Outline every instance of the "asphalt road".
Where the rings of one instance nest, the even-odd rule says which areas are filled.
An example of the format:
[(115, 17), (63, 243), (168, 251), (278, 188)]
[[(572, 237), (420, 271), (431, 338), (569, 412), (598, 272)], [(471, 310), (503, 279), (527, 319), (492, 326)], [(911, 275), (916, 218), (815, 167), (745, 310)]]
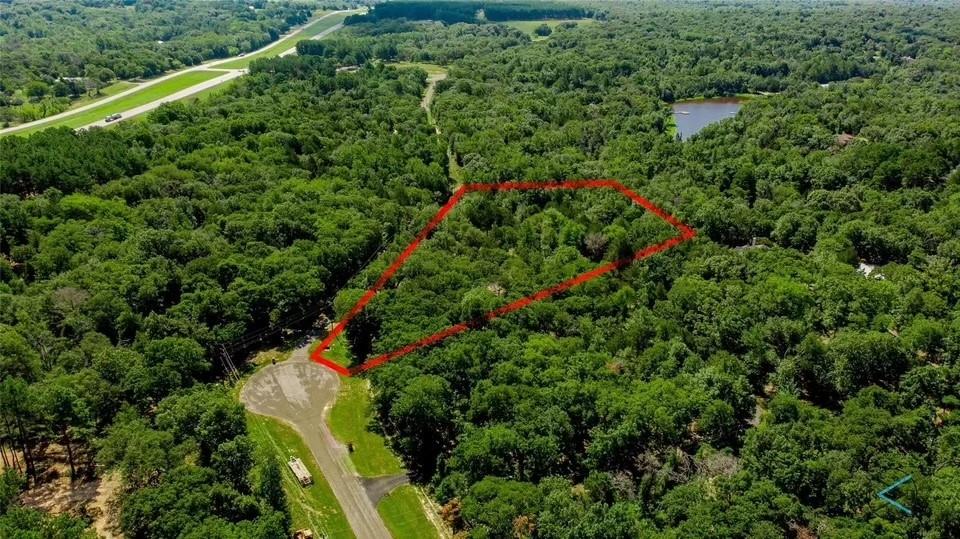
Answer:
[[(115, 101), (138, 91), (191, 71), (217, 70), (217, 66), (240, 59), (241, 55), (203, 63), (192, 67), (172, 72), (136, 85), (126, 90), (85, 105), (34, 121), (7, 128), (0, 129), (0, 135), (17, 132), (23, 130), (52, 123), (65, 118)], [(121, 121), (131, 118), (154, 109), (167, 102), (185, 98), (247, 73), (245, 69), (228, 70), (224, 68), (225, 75), (190, 87), (156, 100), (150, 103), (121, 112)], [(298, 29), (257, 50), (249, 52), (244, 56), (252, 56), (286, 41), (298, 38), (304, 27), (335, 14), (350, 10), (332, 11), (311, 21)], [(319, 33), (311, 39), (320, 39), (343, 27), (341, 23)], [(83, 129), (91, 127), (108, 125), (101, 120), (78, 128)], [(296, 53), (295, 46), (279, 54), (283, 56)]]
[(390, 535), (365, 488), (363, 482), (353, 471), (346, 447), (334, 438), (328, 426), (327, 418), (340, 386), (339, 377), (328, 369), (310, 361), (307, 346), (295, 350), (290, 360), (266, 367), (255, 374), (244, 386), (239, 398), (251, 412), (276, 418), (290, 425), (298, 432), (313, 454), (322, 473), (337, 499), (357, 539), (390, 539)]

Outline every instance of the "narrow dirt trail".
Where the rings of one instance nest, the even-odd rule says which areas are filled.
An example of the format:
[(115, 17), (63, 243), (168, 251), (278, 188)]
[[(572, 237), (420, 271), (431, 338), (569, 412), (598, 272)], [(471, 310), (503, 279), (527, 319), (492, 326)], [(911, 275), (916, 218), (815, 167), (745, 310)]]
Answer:
[[(441, 136), (442, 132), (437, 121), (432, 112), (432, 106), (436, 93), (436, 83), (447, 78), (447, 72), (443, 73), (436, 73), (428, 75), (426, 89), (420, 105), (426, 112), (429, 124), (433, 127), (437, 136)], [(449, 178), (454, 181), (454, 188), (460, 187), (463, 183), (459, 165), (456, 161), (451, 147), (448, 145), (446, 152), (448, 162)]]
[(438, 74), (432, 74), (428, 76), (426, 90), (422, 99), (420, 105), (427, 113), (428, 121), (434, 128), (437, 135), (442, 134), (438, 124), (432, 114), (431, 108), (435, 95), (437, 82), (446, 79), (448, 73), (440, 73)]

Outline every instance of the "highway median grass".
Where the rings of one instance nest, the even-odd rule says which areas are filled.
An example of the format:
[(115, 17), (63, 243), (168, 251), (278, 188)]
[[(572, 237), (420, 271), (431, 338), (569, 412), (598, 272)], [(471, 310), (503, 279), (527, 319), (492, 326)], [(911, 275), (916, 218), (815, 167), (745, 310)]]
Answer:
[(101, 89), (99, 93), (92, 96), (86, 95), (80, 97), (71, 102), (69, 110), (81, 107), (87, 105), (129, 89), (137, 85), (135, 83), (126, 81), (118, 81)]
[(141, 89), (116, 100), (65, 117), (57, 121), (11, 133), (15, 135), (23, 135), (53, 127), (64, 127), (78, 128), (97, 121), (111, 114), (120, 113), (139, 106), (144, 105), (190, 87), (226, 74), (224, 71), (213, 71), (200, 70), (187, 72), (151, 86)]
[[(89, 105), (129, 89), (135, 87), (135, 83), (127, 81), (118, 81), (100, 89), (100, 91), (96, 92), (92, 95), (86, 93), (71, 100), (66, 108), (58, 112), (47, 114), (48, 117), (56, 114), (65, 113), (78, 108)], [(23, 122), (19, 122), (9, 127), (15, 127)], [(24, 129), (24, 132), (33, 130)]]

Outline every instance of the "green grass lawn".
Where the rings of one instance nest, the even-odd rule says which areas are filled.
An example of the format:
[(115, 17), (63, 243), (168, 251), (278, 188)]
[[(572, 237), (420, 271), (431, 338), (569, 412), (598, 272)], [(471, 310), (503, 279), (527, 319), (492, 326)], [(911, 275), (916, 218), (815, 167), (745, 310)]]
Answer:
[[(350, 365), (352, 359), (351, 354), (345, 340), (345, 336), (341, 334), (339, 337), (334, 340), (330, 348), (326, 353), (325, 356), (340, 365), (345, 367)], [(318, 339), (311, 343), (308, 349), (310, 354), (314, 353), (321, 343), (322, 339)]]
[[(65, 109), (48, 113), (47, 116), (64, 113), (77, 108), (91, 104), (136, 86), (136, 84), (128, 81), (118, 81), (101, 89), (98, 94), (90, 95), (85, 93), (70, 101)], [(23, 99), (22, 92), (18, 91), (17, 96)], [(14, 127), (22, 122), (17, 122), (10, 125)], [(27, 132), (31, 130), (25, 130), (22, 132)]]
[(341, 378), (341, 385), (336, 402), (331, 411), (329, 419), (330, 428), (336, 438), (343, 443), (352, 443), (354, 447), (351, 459), (359, 475), (369, 477), (402, 473), (403, 469), (400, 460), (388, 449), (385, 438), (368, 430), (368, 427), (373, 420), (373, 412), (370, 400), (369, 381), (359, 377)]
[(447, 73), (447, 68), (441, 65), (415, 62), (394, 62), (386, 64), (398, 68), (419, 68), (424, 70), (429, 75), (442, 75)]
[(513, 21), (507, 21), (502, 24), (515, 28), (529, 35), (535, 40), (545, 39), (550, 36), (538, 36), (533, 31), (542, 24), (546, 24), (554, 31), (559, 24), (566, 22), (571, 22), (579, 24), (591, 24), (596, 21), (593, 19), (558, 19), (554, 20)]
[[(185, 73), (144, 89), (132, 93), (118, 100), (81, 112), (67, 116), (60, 120), (15, 132), (16, 135), (26, 135), (46, 128), (62, 126), (76, 128), (92, 123), (109, 115), (134, 108), (208, 80), (221, 76), (225, 72), (201, 70)], [(343, 21), (351, 13), (338, 13), (311, 23), (298, 32), (295, 38), (275, 45), (259, 53), (241, 58), (216, 66), (217, 68), (232, 69), (246, 68), (253, 59), (275, 56), (286, 50), (295, 46), (297, 40), (311, 38)], [(92, 98), (82, 98), (71, 104), (71, 108), (76, 108), (96, 101), (130, 88), (133, 84), (125, 81), (121, 81), (101, 90), (102, 95)], [(209, 95), (216, 89), (209, 89), (197, 94), (199, 98)]]
[[(333, 493), (319, 469), (311, 453), (295, 430), (275, 419), (246, 412), (249, 433), (259, 451), (272, 451), (282, 466), (284, 489), (287, 495), (294, 529), (308, 528), (314, 531), (316, 537), (342, 538), (346, 539), (355, 537)], [(290, 456), (300, 457), (313, 476), (314, 484), (306, 488), (301, 487), (286, 464)]]
[(248, 67), (251, 61), (257, 59), (274, 57), (287, 50), (294, 47), (298, 41), (311, 38), (343, 21), (350, 13), (338, 13), (311, 23), (301, 30), (292, 38), (274, 45), (258, 53), (249, 55), (226, 63), (217, 65), (216, 68), (236, 69)]
[(377, 509), (394, 539), (415, 539), (438, 538), (439, 534), (436, 528), (426, 517), (416, 488), (410, 485), (405, 485), (398, 488), (382, 499), (378, 505)]
[(75, 128), (89, 124), (101, 119), (110, 114), (121, 113), (132, 108), (140, 106), (200, 83), (224, 75), (223, 71), (192, 71), (171, 78), (158, 84), (137, 91), (114, 101), (80, 112), (68, 116), (58, 121), (45, 124), (13, 133), (17, 135), (23, 135), (51, 127), (63, 126)]

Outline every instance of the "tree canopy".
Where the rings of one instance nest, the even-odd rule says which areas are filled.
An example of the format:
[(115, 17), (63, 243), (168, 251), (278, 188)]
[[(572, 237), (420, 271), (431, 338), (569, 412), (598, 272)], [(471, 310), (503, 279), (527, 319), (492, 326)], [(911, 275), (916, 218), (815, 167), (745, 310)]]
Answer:
[[(735, 3), (731, 4), (602, 3), (603, 20), (559, 26), (541, 41), (497, 21), (445, 24), (408, 18), (358, 18), (335, 39), (298, 45), (300, 56), (257, 61), (227, 91), (195, 102), (167, 104), (138, 122), (84, 132), (58, 129), (0, 140), (0, 446), (19, 471), (0, 480), (0, 530), (79, 525), (45, 518), (13, 501), (24, 480), (38, 481), (50, 443), (69, 447), (75, 474), (95, 473), (97, 463), (119, 471), (127, 488), (120, 515), (124, 532), (134, 537), (277, 536), (289, 523), (273, 463), (252, 449), (239, 408), (217, 383), (224, 378), (223, 349), (239, 357), (281, 329), (344, 315), (462, 183), (614, 177), (698, 230), (693, 241), (369, 371), (378, 429), (438, 503), (453, 530), (478, 538), (879, 537), (951, 538), (959, 535), (960, 417), (960, 128), (960, 10), (952, 4)], [(597, 192), (518, 193), (467, 196), (349, 327), (345, 344), (355, 364), (662, 239), (669, 229), (623, 197)], [(669, 104), (679, 99), (752, 93), (738, 113), (678, 142)], [(909, 517), (880, 500), (875, 493), (908, 473), (915, 479), (897, 498), (914, 512)], [(415, 62), (443, 63), (448, 77), (434, 82), (435, 98), (420, 105), (429, 74)]]

